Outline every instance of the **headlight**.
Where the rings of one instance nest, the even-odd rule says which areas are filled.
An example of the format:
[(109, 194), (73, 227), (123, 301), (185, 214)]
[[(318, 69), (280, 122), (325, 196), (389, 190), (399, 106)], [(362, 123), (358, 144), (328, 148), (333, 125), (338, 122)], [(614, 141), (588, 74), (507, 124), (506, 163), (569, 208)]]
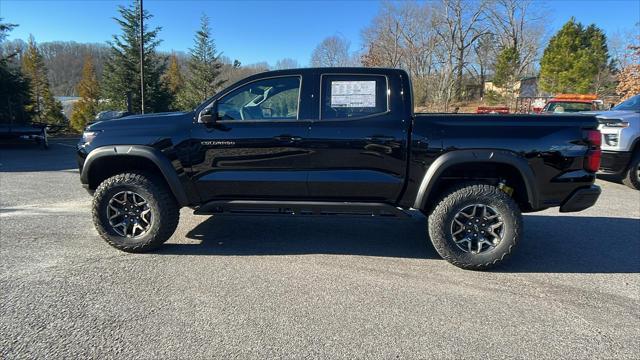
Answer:
[(614, 128), (625, 128), (629, 127), (629, 122), (618, 120), (613, 119), (611, 120), (606, 120), (604, 121), (604, 125), (605, 127)]
[(618, 144), (618, 138), (619, 140), (618, 134), (604, 134), (604, 138), (606, 145), (611, 146), (617, 146)]
[(91, 143), (94, 139), (100, 132), (101, 131), (84, 131), (82, 135), (81, 142), (81, 144), (86, 146), (87, 145)]

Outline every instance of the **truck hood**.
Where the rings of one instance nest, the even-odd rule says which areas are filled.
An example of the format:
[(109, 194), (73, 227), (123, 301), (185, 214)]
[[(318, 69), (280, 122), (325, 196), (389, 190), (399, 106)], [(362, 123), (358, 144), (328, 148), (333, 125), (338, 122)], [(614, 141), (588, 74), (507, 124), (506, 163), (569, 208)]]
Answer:
[(583, 112), (586, 114), (594, 115), (600, 118), (613, 119), (625, 119), (636, 118), (640, 117), (640, 113), (635, 111), (627, 110), (613, 110), (611, 111), (599, 111)]
[(148, 126), (152, 127), (173, 125), (192, 118), (192, 112), (166, 112), (164, 113), (159, 113), (132, 115), (120, 118), (101, 121), (92, 124), (85, 129), (92, 131), (126, 127), (135, 128)]

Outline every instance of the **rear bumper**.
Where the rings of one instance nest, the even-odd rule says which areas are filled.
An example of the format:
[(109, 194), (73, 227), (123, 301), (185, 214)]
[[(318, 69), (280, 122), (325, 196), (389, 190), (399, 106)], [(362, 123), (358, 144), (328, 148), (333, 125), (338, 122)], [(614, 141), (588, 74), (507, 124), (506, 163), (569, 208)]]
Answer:
[(599, 173), (606, 174), (619, 174), (625, 171), (627, 168), (631, 158), (631, 152), (625, 152), (603, 151), (602, 154), (602, 158)]
[(577, 189), (564, 201), (560, 207), (560, 212), (576, 212), (581, 211), (590, 207), (594, 205), (599, 197), (601, 193), (600, 187), (595, 185), (590, 185), (592, 186)]

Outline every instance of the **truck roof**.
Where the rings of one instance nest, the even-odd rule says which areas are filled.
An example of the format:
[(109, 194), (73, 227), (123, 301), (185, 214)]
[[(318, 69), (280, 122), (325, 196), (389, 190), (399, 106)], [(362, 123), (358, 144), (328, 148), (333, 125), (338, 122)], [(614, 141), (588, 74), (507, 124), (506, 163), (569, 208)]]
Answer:
[(354, 67), (353, 67), (317, 67), (313, 68), (299, 68), (279, 70), (273, 70), (252, 75), (242, 80), (253, 78), (259, 78), (267, 76), (276, 76), (296, 74), (307, 75), (338, 74), (366, 74), (393, 75), (406, 75), (405, 71), (401, 69), (385, 68)]
[(578, 103), (591, 103), (598, 100), (598, 96), (594, 94), (559, 94), (548, 101), (550, 102), (557, 102)]
[(547, 102), (552, 102), (575, 103), (583, 103), (590, 104), (594, 102), (595, 100), (574, 99), (560, 99), (554, 98), (552, 99), (551, 99)]

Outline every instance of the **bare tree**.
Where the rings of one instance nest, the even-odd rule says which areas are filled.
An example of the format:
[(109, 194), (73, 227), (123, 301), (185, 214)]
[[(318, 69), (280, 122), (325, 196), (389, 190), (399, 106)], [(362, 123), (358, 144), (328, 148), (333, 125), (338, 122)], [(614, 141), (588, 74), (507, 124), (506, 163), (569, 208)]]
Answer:
[(277, 70), (287, 69), (300, 68), (300, 66), (298, 62), (294, 59), (290, 58), (284, 58), (277, 61), (274, 68)]
[(539, 13), (542, 5), (537, 2), (534, 4), (533, 0), (489, 0), (491, 1), (486, 8), (487, 17), (492, 26), (491, 27), (500, 45), (500, 49), (511, 47), (515, 49), (519, 56), (519, 64), (516, 75), (519, 77), (524, 75), (533, 73), (541, 47), (541, 41), (544, 31), (544, 17)]
[(221, 60), (223, 64), (221, 71), (221, 78), (225, 80), (227, 84), (232, 84), (246, 77), (262, 72), (269, 71), (269, 65), (265, 62), (261, 62), (253, 64), (243, 65), (237, 60), (232, 61), (228, 58), (222, 56)]
[(370, 26), (363, 30), (362, 35), (364, 46), (363, 51), (362, 62), (364, 66), (402, 68), (406, 70), (413, 79), (414, 91), (414, 101), (419, 106), (423, 106), (427, 103), (434, 92), (434, 77), (438, 76), (437, 65), (435, 61), (435, 52), (437, 45), (437, 38), (432, 26), (433, 18), (432, 4), (428, 3), (406, 2), (398, 3), (384, 2), (379, 13), (373, 20)]
[(640, 21), (632, 27), (623, 30), (619, 30), (607, 36), (607, 46), (613, 62), (619, 70), (633, 64), (633, 49), (640, 46), (640, 35)]
[(484, 98), (484, 85), (487, 75), (493, 67), (495, 58), (497, 53), (495, 42), (495, 35), (488, 33), (479, 38), (473, 49), (474, 60), (470, 67), (474, 73), (478, 80), (478, 83), (480, 87), (480, 92), (479, 94), (480, 98)]
[(365, 44), (365, 50), (362, 58), (362, 62), (365, 66), (376, 67), (399, 67), (402, 59), (402, 41), (401, 28), (403, 27), (402, 20), (399, 16), (398, 10), (394, 4), (389, 2), (385, 2), (382, 7), (378, 15), (373, 20), (371, 25), (362, 32), (363, 41)]
[(351, 65), (351, 58), (349, 50), (350, 45), (349, 41), (339, 36), (331, 36), (324, 39), (313, 51), (311, 59), (311, 65), (314, 67), (343, 67)]
[(438, 33), (444, 44), (452, 50), (451, 57), (455, 64), (455, 96), (457, 100), (462, 100), (464, 70), (467, 65), (467, 56), (472, 47), (480, 37), (489, 32), (485, 19), (485, 10), (489, 0), (443, 0), (441, 10), (439, 27), (436, 27)]
[(447, 110), (452, 101), (462, 99), (478, 93), (465, 93), (466, 83), (471, 82), (479, 85), (481, 97), (485, 80), (492, 74), (496, 57), (503, 48), (513, 47), (518, 49), (518, 77), (534, 73), (544, 32), (544, 22), (538, 15), (540, 5), (530, 0), (435, 0), (424, 2), (409, 1), (399, 2), (383, 2), (380, 12), (362, 32), (362, 62), (364, 66), (397, 67), (407, 70), (414, 83), (414, 99), (416, 104), (438, 111)]

